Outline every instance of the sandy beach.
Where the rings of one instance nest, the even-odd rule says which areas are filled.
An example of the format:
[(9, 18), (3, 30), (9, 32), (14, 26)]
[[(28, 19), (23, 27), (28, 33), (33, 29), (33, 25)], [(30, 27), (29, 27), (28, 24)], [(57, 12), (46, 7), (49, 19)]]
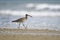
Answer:
[(1, 29), (0, 27), (0, 40), (60, 40), (60, 31), (50, 30), (32, 30), (28, 29), (30, 30), (17, 29)]
[(38, 36), (28, 35), (0, 35), (0, 40), (60, 40), (60, 36), (44, 36), (42, 35)]

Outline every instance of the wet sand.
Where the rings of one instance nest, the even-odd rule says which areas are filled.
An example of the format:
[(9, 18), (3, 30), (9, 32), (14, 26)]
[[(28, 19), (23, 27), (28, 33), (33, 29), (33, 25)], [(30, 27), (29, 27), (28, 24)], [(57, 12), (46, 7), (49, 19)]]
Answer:
[[(21, 30), (20, 29), (18, 30), (18, 29), (0, 29), (0, 40), (60, 40), (60, 31), (55, 31), (55, 30), (22, 30), (22, 29)], [(31, 33), (34, 33), (34, 34), (39, 33), (40, 35), (30, 35)], [(56, 34), (59, 34), (59, 35), (49, 35), (49, 32), (50, 34), (53, 33), (53, 34), (56, 33)], [(43, 34), (41, 35), (41, 33), (46, 33), (46, 35), (43, 35)], [(24, 35), (22, 33), (28, 33), (28, 34), (24, 34)], [(16, 35), (15, 33), (20, 33)], [(11, 32), (13, 32), (14, 33), (14, 35)], [(5, 32), (3, 33), (3, 32)], [(9, 33), (10, 33), (10, 34)], [(20, 34), (21, 33), (21, 34)]]
[(35, 35), (37, 36), (29, 35), (0, 35), (0, 40), (60, 40), (60, 36), (45, 36), (41, 35), (39, 36)]

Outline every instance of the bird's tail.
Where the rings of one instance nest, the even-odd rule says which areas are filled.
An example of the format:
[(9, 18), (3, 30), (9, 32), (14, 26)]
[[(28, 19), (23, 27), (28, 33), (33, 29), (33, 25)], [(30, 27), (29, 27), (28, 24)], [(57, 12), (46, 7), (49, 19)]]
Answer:
[(11, 22), (15, 22), (17, 21), (13, 21)]

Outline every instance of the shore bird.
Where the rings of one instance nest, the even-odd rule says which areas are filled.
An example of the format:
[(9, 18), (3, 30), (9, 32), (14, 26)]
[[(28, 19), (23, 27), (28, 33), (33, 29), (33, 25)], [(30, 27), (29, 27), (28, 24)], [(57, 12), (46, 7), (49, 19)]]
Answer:
[(11, 22), (15, 22), (19, 23), (19, 27), (17, 28), (20, 28), (20, 24), (21, 24), (25, 27), (26, 26), (22, 23), (28, 19), (28, 16), (33, 17), (31, 15), (25, 14), (25, 17), (23, 17), (13, 21)]

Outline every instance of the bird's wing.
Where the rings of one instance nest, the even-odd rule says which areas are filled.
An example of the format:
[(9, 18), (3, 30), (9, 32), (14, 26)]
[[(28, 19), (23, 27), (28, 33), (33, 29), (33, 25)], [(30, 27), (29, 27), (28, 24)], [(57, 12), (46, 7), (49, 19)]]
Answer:
[(24, 17), (22, 18), (20, 18), (16, 20), (12, 21), (13, 22), (23, 22), (27, 19)]
[(24, 17), (22, 18), (17, 19), (17, 21), (21, 21), (21, 22), (26, 20), (26, 18)]

